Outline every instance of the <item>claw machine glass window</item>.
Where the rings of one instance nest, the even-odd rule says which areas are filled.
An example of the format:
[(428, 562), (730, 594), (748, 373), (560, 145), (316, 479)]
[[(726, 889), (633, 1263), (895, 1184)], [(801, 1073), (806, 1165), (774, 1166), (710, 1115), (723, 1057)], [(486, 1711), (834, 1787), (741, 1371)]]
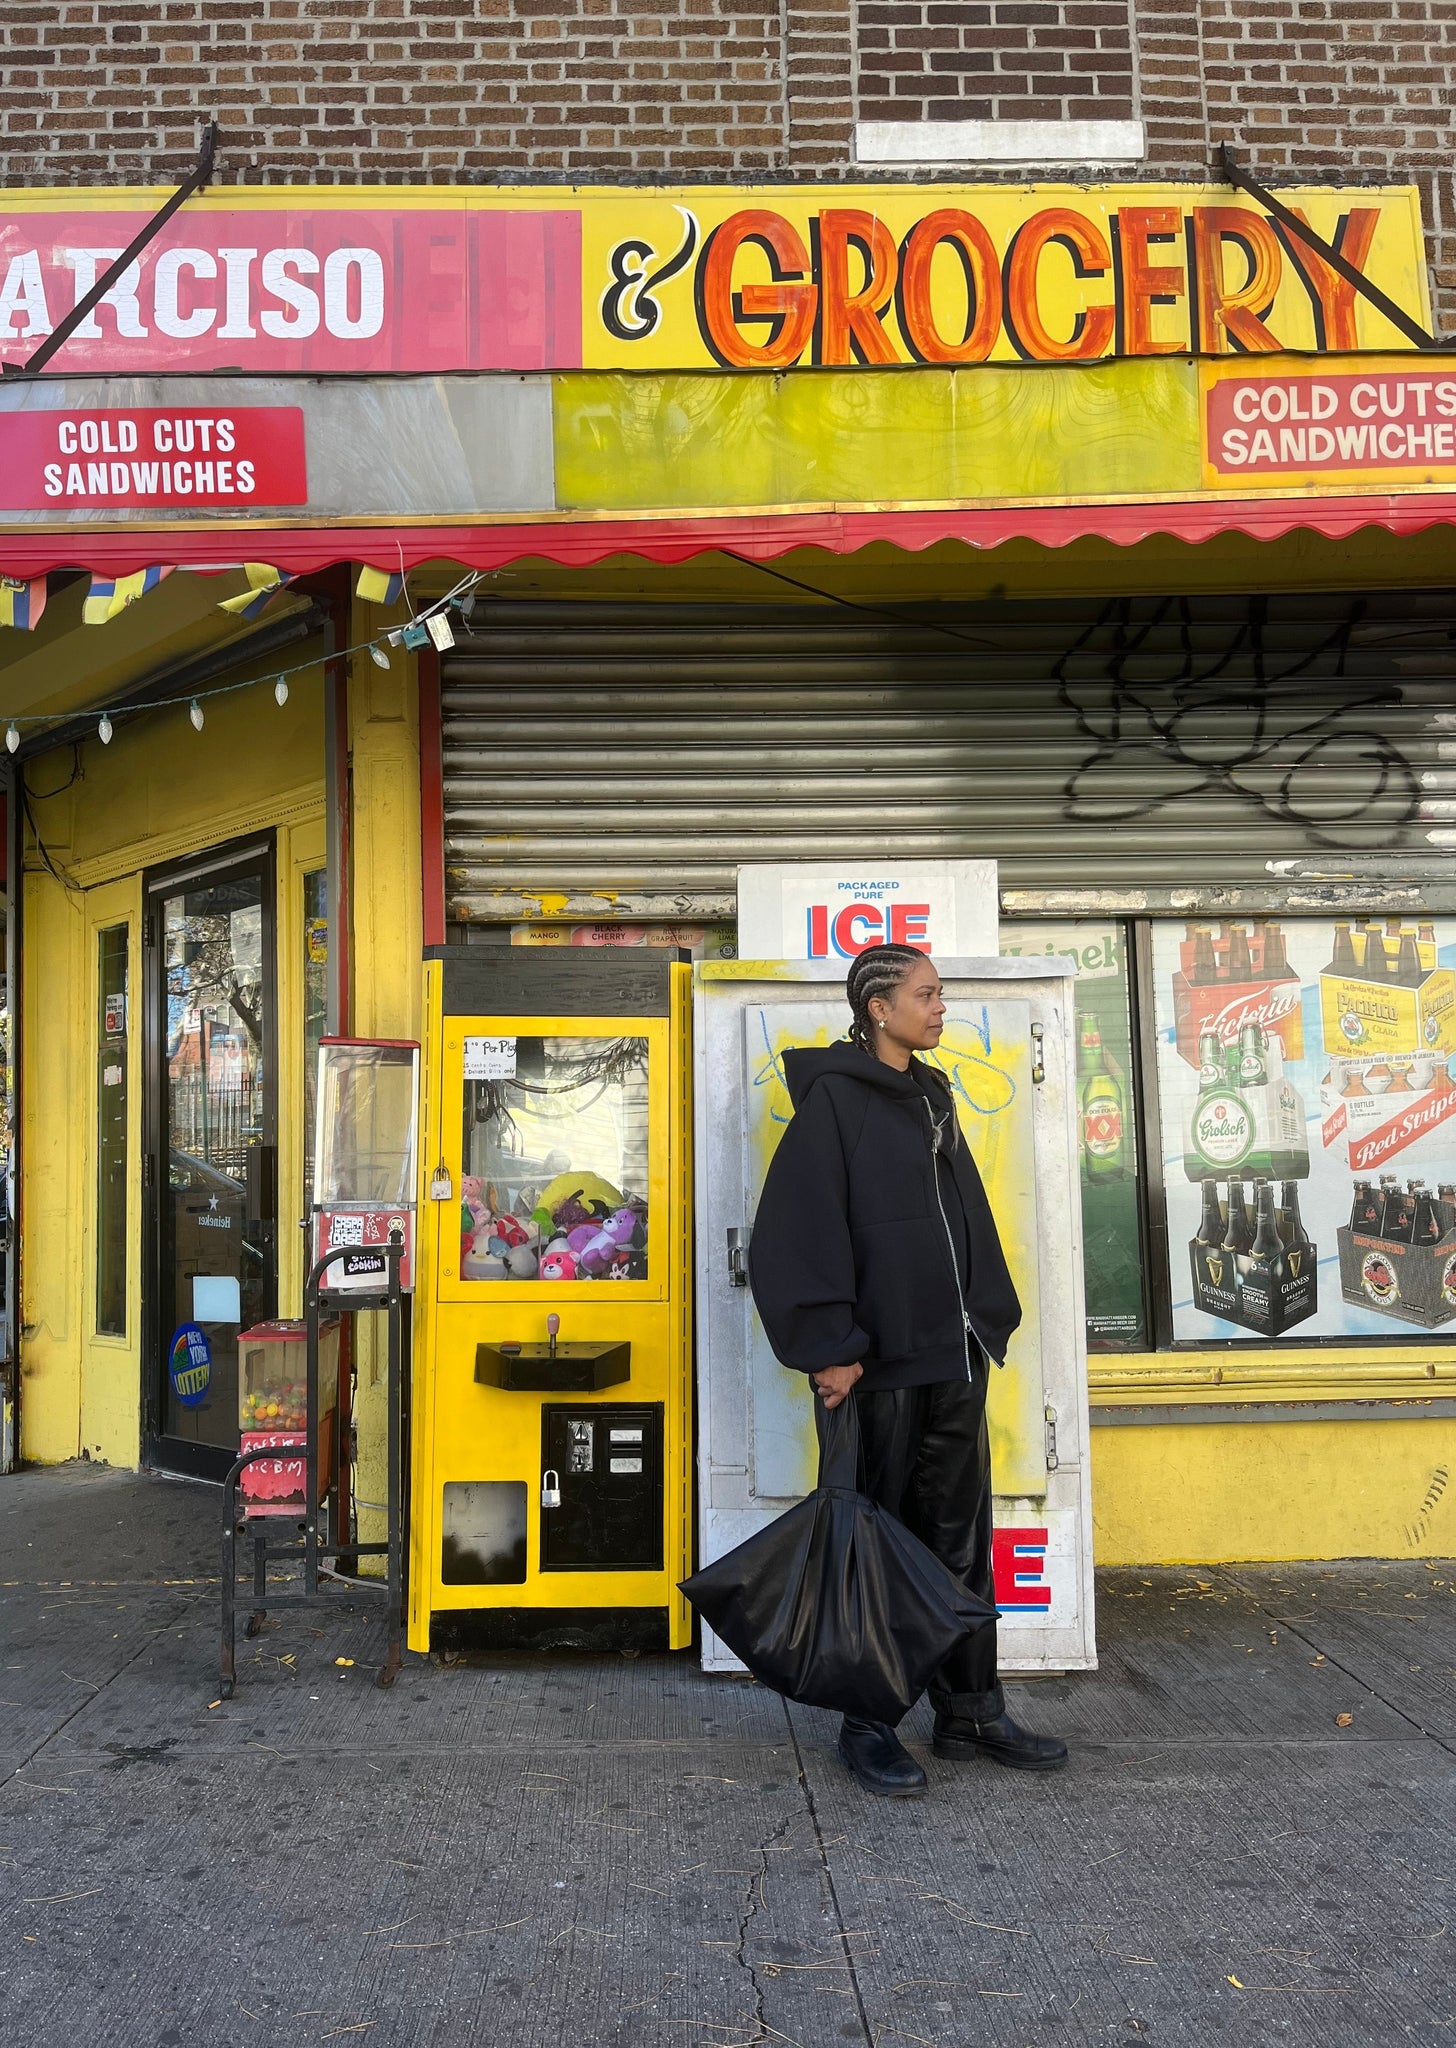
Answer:
[(465, 1282), (646, 1280), (649, 1276), (649, 1067), (647, 1038), (546, 1035), (498, 1039), (466, 1038), (464, 1052), (460, 1278)]
[(400, 1285), (411, 1287), (416, 1179), (416, 1148), (419, 1047), (414, 1042), (329, 1038), (320, 1041), (314, 1157), (314, 1205), (317, 1222), (316, 1251), (341, 1250), (348, 1255), (325, 1272), (320, 1285), (331, 1291), (382, 1291), (387, 1277), (385, 1250), (392, 1230), (399, 1230), (405, 1242)]

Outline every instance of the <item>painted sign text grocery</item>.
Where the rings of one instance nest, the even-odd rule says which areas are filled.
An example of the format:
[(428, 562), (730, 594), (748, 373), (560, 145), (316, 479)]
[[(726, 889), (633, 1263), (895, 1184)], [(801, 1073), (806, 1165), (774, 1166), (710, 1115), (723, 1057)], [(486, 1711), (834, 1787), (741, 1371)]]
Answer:
[[(1404, 339), (1306, 242), (1223, 188), (1194, 186), (804, 186), (752, 188), (467, 190), (443, 204), (440, 188), (223, 190), (192, 199), (161, 231), (59, 351), (52, 368), (130, 374), (181, 369), (348, 374), (461, 370), (656, 369), (1081, 361), (1112, 357), (1405, 347)], [(0, 197), (0, 360), (22, 364), (154, 213), (157, 193), (10, 190)], [(1428, 317), (1418, 194), (1405, 188), (1288, 191), (1295, 214), (1419, 319)]]

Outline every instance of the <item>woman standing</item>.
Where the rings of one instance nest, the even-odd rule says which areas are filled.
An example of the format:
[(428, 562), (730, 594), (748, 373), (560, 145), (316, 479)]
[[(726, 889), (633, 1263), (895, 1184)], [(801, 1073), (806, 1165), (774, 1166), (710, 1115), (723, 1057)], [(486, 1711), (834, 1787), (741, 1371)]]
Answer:
[[(937, 971), (927, 955), (906, 945), (883, 945), (859, 954), (846, 981), (853, 1022), (846, 1042), (785, 1053), (784, 1068), (794, 1112), (766, 1176), (750, 1247), (750, 1280), (766, 1333), (779, 1361), (812, 1377), (822, 1411), (856, 1400), (869, 1496), (905, 1523), (976, 1595), (992, 1603), (992, 1491), (985, 1409), (989, 1355), (1000, 1366), (1022, 1315), (983, 1186), (959, 1127), (949, 1083), (914, 1056), (939, 1045), (946, 1008)], [(996, 1675), (995, 1623), (978, 1630), (946, 1663), (931, 1686), (936, 1755), (967, 1760), (979, 1754), (1022, 1769), (1055, 1769), (1067, 1761), (1066, 1744), (1025, 1731), (1008, 1715)], [(906, 1797), (924, 1790), (927, 1777), (888, 1725), (845, 1717), (838, 1753), (866, 1791)]]

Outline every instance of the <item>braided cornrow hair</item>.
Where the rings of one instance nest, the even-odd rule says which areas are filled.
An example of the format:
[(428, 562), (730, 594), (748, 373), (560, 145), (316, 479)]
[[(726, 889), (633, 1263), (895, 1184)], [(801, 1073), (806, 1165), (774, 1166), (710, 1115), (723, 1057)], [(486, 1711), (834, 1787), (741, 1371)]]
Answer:
[(850, 1039), (873, 1057), (878, 1057), (874, 1045), (874, 1023), (868, 1007), (872, 999), (890, 996), (911, 971), (914, 964), (929, 958), (921, 950), (902, 943), (890, 943), (868, 947), (854, 960), (846, 980), (846, 995), (852, 1011)]

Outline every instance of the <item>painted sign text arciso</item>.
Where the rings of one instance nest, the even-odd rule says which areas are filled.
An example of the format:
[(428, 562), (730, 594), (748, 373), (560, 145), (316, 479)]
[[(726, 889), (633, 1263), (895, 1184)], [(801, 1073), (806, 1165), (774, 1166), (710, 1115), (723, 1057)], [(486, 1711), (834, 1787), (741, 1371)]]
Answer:
[[(928, 366), (1404, 348), (1409, 343), (1308, 243), (1223, 187), (1131, 186), (512, 189), (369, 188), (218, 189), (183, 206), (59, 351), (51, 367), (73, 373), (377, 374), (399, 372)], [(95, 191), (0, 193), (0, 361), (23, 364), (148, 221), (164, 194)], [(1419, 199), (1413, 188), (1287, 191), (1293, 214), (1419, 320), (1428, 318)]]

